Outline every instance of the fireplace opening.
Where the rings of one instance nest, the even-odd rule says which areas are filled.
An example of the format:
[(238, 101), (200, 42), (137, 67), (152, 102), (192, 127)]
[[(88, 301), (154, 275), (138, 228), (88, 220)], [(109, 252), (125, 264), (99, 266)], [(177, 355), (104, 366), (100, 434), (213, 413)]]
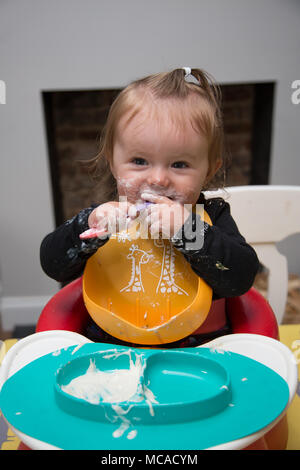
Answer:
[[(87, 169), (80, 161), (91, 159), (97, 154), (100, 134), (105, 123), (109, 108), (120, 91), (118, 88), (109, 90), (47, 91), (42, 93), (48, 147), (49, 167), (51, 178), (56, 227), (97, 200), (97, 189)], [(268, 184), (270, 163), (272, 128), (273, 103), (275, 87), (274, 82), (264, 83), (233, 84), (221, 86), (223, 101), (223, 111), (226, 147), (230, 160), (226, 178), (226, 186)]]

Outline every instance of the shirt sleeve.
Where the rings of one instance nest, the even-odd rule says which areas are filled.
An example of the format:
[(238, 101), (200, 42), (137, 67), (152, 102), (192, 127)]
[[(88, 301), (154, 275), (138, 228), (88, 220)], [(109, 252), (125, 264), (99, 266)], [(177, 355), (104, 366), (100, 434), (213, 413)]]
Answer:
[[(249, 290), (252, 286), (259, 267), (259, 262), (255, 250), (246, 242), (244, 237), (240, 233), (234, 220), (231, 215), (229, 204), (221, 198), (216, 198), (205, 202), (204, 207), (212, 220), (212, 226), (203, 221), (199, 215), (192, 213), (182, 228), (171, 241), (178, 250), (182, 252), (196, 274), (206, 281), (213, 288), (213, 299), (228, 297), (240, 296)], [(200, 249), (195, 243), (196, 237), (202, 241)]]
[(88, 218), (93, 209), (98, 206), (94, 205), (79, 212), (79, 214), (67, 221), (43, 239), (40, 249), (40, 260), (43, 271), (50, 277), (59, 282), (69, 282), (82, 275), (87, 260), (102, 246), (109, 240), (109, 236), (84, 240), (79, 239), (80, 234), (89, 228), (88, 223)]

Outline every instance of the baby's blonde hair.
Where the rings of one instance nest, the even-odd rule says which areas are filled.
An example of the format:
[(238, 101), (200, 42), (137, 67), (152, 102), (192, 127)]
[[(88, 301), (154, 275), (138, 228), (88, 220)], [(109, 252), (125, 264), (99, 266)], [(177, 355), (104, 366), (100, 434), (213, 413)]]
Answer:
[[(190, 76), (186, 76), (186, 71), (181, 67), (170, 72), (158, 73), (134, 81), (121, 91), (110, 108), (106, 124), (102, 132), (99, 151), (95, 158), (90, 161), (96, 178), (101, 178), (101, 185), (103, 193), (103, 199), (107, 201), (117, 199), (117, 184), (110, 170), (110, 164), (113, 158), (113, 151), (118, 125), (122, 117), (128, 114), (128, 122), (143, 109), (144, 100), (149, 98), (154, 102), (161, 100), (178, 101), (188, 105), (190, 116), (190, 122), (194, 129), (202, 134), (207, 138), (208, 144), (209, 172), (213, 170), (218, 159), (224, 164), (224, 157), (223, 153), (224, 139), (223, 125), (221, 109), (221, 94), (220, 89), (213, 78), (206, 72), (200, 69), (192, 68)], [(205, 189), (210, 188), (211, 178), (208, 178)]]

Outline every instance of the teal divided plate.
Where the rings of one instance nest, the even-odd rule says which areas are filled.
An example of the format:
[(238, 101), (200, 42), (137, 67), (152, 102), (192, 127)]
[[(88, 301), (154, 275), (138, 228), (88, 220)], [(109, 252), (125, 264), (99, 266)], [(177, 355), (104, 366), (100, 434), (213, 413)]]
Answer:
[[(74, 346), (48, 354), (30, 363), (9, 378), (3, 386), (0, 395), (0, 407), (7, 421), (16, 429), (32, 437), (63, 449), (204, 449), (244, 437), (260, 430), (272, 422), (284, 411), (289, 399), (288, 385), (277, 373), (258, 362), (236, 353), (212, 350), (208, 348), (193, 348), (165, 350), (128, 348), (111, 344), (88, 343), (78, 347)], [(101, 394), (88, 381), (74, 388), (73, 384), (88, 373), (101, 375)], [(118, 389), (121, 384), (116, 378), (119, 373), (123, 374), (122, 388)], [(132, 389), (128, 388), (129, 380), (135, 385)], [(133, 370), (139, 374), (130, 375)]]

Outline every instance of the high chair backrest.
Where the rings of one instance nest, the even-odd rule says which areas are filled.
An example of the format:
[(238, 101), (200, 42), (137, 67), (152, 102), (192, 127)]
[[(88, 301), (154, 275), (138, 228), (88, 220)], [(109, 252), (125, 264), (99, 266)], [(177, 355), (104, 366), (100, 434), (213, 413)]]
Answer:
[(269, 270), (268, 283), (268, 300), (276, 316), (279, 325), (282, 321), (286, 304), (288, 289), (288, 272), (287, 259), (277, 250), (276, 243), (293, 234), (300, 232), (300, 186), (259, 185), (259, 186), (253, 185), (249, 186), (243, 186), (227, 187), (223, 190), (205, 192), (205, 198), (222, 197), (230, 204), (232, 214), (242, 235), (246, 238), (247, 242), (254, 247), (261, 263)]

